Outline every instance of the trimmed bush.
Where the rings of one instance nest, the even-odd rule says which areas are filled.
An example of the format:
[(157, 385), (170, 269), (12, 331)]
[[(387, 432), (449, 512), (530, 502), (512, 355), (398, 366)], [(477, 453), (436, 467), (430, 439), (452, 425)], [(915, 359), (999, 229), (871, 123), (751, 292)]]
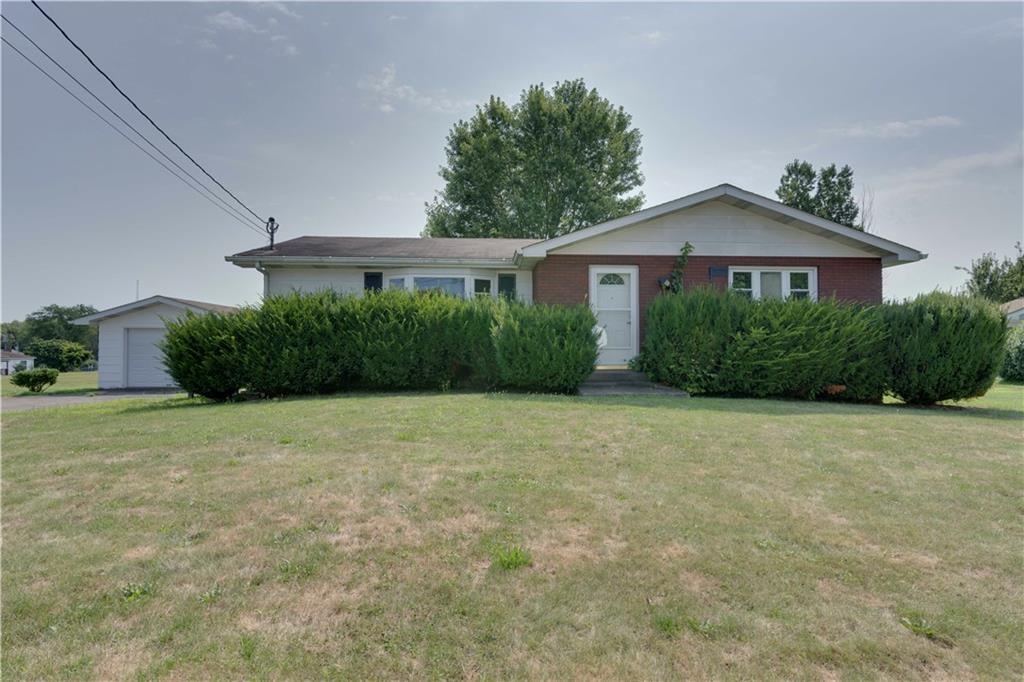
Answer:
[(653, 380), (683, 389), (693, 394), (721, 392), (719, 375), (724, 354), (734, 335), (744, 327), (744, 320), (750, 314), (751, 302), (737, 295), (725, 295), (708, 287), (699, 287), (684, 294), (667, 294), (656, 297), (646, 309), (645, 340), (641, 352), (633, 363), (634, 368), (645, 373)]
[(597, 355), (593, 316), (587, 308), (530, 307), (491, 299), (464, 300), (435, 292), (408, 292), (389, 290), (357, 297), (328, 292), (270, 297), (260, 306), (230, 316), (192, 315), (170, 323), (164, 345), (165, 363), (180, 387), (215, 400), (225, 400), (243, 388), (264, 396), (327, 393), (361, 387), (386, 390), (416, 388), (444, 389), (457, 385), (516, 388), (523, 390), (573, 392), (592, 370)]
[(647, 311), (647, 325), (644, 346), (635, 366), (658, 382), (682, 388), (694, 394), (706, 393), (761, 397), (775, 396), (811, 399), (823, 397), (865, 401), (881, 400), (887, 375), (879, 359), (883, 354), (886, 334), (876, 311), (861, 306), (847, 305), (830, 300), (754, 301), (732, 293), (722, 293), (706, 287), (682, 294), (667, 294), (654, 299)]
[(37, 393), (52, 385), (57, 381), (59, 374), (58, 370), (50, 368), (36, 368), (29, 370), (23, 370), (11, 375), (10, 380), (12, 384), (19, 387), (28, 389), (29, 391)]
[(161, 346), (164, 356), (164, 363), (170, 375), (181, 388), (191, 393), (209, 398), (216, 401), (223, 401), (235, 395), (245, 384), (244, 359), (241, 352), (243, 331), (252, 318), (251, 310), (225, 315), (215, 313), (195, 314), (190, 311), (184, 317), (166, 322), (167, 332)]
[(1024, 382), (1024, 324), (1020, 324), (1010, 330), (1007, 336), (1005, 355), (1001, 375), (1003, 379), (1016, 382)]
[(890, 335), (887, 357), (889, 391), (905, 402), (913, 404), (932, 404), (947, 400), (960, 400), (982, 395), (991, 387), (1002, 364), (1006, 336), (1005, 317), (996, 306), (982, 299), (935, 292), (901, 303), (883, 305), (882, 313)]
[(493, 332), (499, 383), (503, 386), (526, 391), (573, 393), (594, 370), (597, 358), (597, 337), (594, 331), (597, 319), (586, 305), (569, 306), (527, 305), (511, 302), (502, 304)]
[(717, 389), (725, 393), (758, 397), (777, 396), (810, 399), (825, 397), (862, 401), (881, 401), (885, 389), (886, 367), (878, 360), (883, 356), (887, 336), (879, 315), (873, 309), (826, 300), (817, 302), (807, 300), (747, 302), (750, 307), (742, 319), (742, 328), (734, 334), (723, 355)]

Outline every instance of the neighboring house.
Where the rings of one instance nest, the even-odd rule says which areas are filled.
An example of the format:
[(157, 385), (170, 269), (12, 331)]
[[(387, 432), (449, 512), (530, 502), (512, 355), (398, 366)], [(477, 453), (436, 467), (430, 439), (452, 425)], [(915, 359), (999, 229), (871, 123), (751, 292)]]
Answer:
[(1001, 309), (1007, 318), (1007, 325), (1013, 327), (1021, 323), (1024, 318), (1024, 297), (1013, 300), (1000, 305)]
[(34, 369), (34, 356), (28, 355), (16, 350), (0, 350), (0, 375), (8, 375), (18, 371), (19, 367), (23, 369)]
[(637, 354), (642, 341), (645, 307), (660, 290), (685, 242), (694, 245), (684, 275), (684, 289), (704, 284), (758, 298), (804, 297), (814, 300), (827, 297), (864, 302), (882, 301), (882, 268), (922, 260), (926, 254), (872, 234), (846, 227), (725, 183), (627, 216), (548, 240), (334, 237), (302, 237), (225, 257), (236, 266), (256, 268), (264, 277), (264, 295), (327, 289), (351, 293), (383, 288), (440, 289), (462, 296), (507, 294), (522, 300), (554, 304), (591, 303), (608, 340), (599, 357), (600, 364), (622, 364)]
[(98, 359), (98, 387), (102, 389), (119, 388), (162, 388), (175, 386), (164, 366), (162, 352), (158, 346), (165, 336), (165, 321), (181, 317), (189, 311), (200, 314), (212, 312), (225, 313), (235, 312), (237, 308), (192, 300), (157, 295), (151, 297), (106, 310), (74, 320), (79, 325), (97, 325), (99, 334)]

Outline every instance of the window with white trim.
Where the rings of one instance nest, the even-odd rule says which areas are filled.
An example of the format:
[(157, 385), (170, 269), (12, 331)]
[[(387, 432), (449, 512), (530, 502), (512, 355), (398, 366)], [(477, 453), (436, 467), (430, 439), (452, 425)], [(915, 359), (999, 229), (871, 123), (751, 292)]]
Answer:
[(757, 300), (764, 299), (817, 299), (817, 275), (816, 268), (758, 267), (729, 267), (729, 289), (735, 293)]

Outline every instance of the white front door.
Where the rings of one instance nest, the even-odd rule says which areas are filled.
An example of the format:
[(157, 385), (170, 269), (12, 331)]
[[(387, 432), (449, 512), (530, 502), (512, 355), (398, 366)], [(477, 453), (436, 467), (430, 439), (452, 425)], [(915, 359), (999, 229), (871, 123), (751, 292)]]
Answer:
[(638, 266), (590, 266), (590, 299), (592, 308), (597, 318), (598, 324), (604, 331), (606, 343), (599, 351), (598, 365), (624, 365), (638, 353), (638, 324), (637, 320), (638, 300), (637, 286)]

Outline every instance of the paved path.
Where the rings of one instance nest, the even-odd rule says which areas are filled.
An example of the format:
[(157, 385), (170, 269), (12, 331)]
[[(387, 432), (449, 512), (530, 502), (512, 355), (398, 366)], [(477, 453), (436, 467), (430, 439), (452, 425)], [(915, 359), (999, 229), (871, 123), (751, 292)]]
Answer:
[(678, 389), (653, 383), (646, 378), (643, 374), (626, 369), (598, 369), (580, 386), (579, 391), (580, 396), (621, 396), (644, 395), (659, 395), (681, 397), (688, 397), (688, 393)]
[(25, 411), (44, 408), (93, 403), (130, 398), (165, 398), (176, 394), (176, 391), (112, 391), (108, 392), (98, 392), (92, 395), (49, 395), (43, 394), (36, 396), (5, 397), (0, 400), (0, 413)]

